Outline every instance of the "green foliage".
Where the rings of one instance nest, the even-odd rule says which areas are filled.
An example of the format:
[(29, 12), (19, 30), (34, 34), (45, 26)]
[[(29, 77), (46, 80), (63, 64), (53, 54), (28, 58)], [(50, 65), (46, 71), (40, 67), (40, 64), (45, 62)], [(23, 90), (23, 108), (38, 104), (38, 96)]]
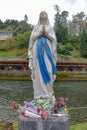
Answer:
[(77, 59), (81, 58), (81, 55), (79, 51), (74, 51), (73, 54), (74, 52), (73, 57), (75, 58), (79, 58)]
[(79, 37), (73, 36), (68, 36), (67, 38), (68, 42), (72, 44), (72, 45), (76, 45), (74, 44), (79, 43)]
[(57, 45), (57, 53), (61, 53), (61, 50), (62, 48), (59, 42)]
[(0, 51), (0, 58), (4, 57), (5, 54), (4, 51)]
[(66, 49), (64, 45), (60, 46), (62, 45), (57, 44), (57, 53), (59, 53), (65, 55), (70, 55), (70, 54), (69, 50)]
[(80, 123), (82, 124), (72, 125), (70, 128), (70, 130), (86, 130), (87, 128), (87, 123)]
[(14, 30), (18, 27), (19, 23), (17, 20), (12, 20), (8, 19), (4, 22), (0, 21), (0, 28), (1, 30), (5, 29), (13, 32), (13, 30)]
[(65, 44), (65, 49), (69, 51), (73, 51), (73, 47), (70, 43), (66, 43), (68, 44)]
[(3, 29), (3, 23), (0, 18), (0, 29)]
[(5, 28), (7, 28), (7, 30), (13, 31), (14, 30), (19, 26), (19, 22), (17, 20), (11, 19), (13, 20), (7, 19), (4, 23)]
[(0, 49), (4, 54), (4, 51), (9, 51), (7, 50), (14, 49), (16, 46), (17, 48), (17, 42), (16, 37), (11, 37), (13, 38), (9, 38), (4, 41), (0, 41)]
[(31, 31), (29, 31), (22, 34), (18, 34), (17, 37), (18, 47), (19, 49), (28, 48), (29, 40), (31, 33)]
[(28, 49), (26, 48), (22, 48), (24, 49), (17, 49), (16, 52), (16, 56), (20, 58), (27, 58), (28, 56)]
[(79, 50), (79, 43), (80, 45), (79, 41), (80, 43), (79, 37), (73, 36), (68, 36), (68, 44), (69, 42), (72, 46), (73, 47), (77, 50)]
[(26, 20), (18, 21), (16, 20), (11, 19), (13, 20), (8, 19), (4, 22), (3, 23), (0, 19), (0, 30), (7, 30), (12, 32), (13, 34), (13, 36), (17, 36), (17, 34), (26, 32), (32, 29), (30, 29), (30, 24), (26, 23), (28, 22), (26, 21), (27, 19), (27, 15), (25, 15), (26, 17)]
[(87, 34), (85, 30), (83, 30), (83, 32), (81, 36), (81, 41), (80, 48), (80, 52), (83, 57), (87, 58)]
[(80, 45), (81, 44), (77, 43), (75, 45), (74, 43), (74, 48), (79, 51), (80, 49)]
[[(67, 28), (63, 27), (60, 25), (59, 26), (59, 30), (57, 27), (56, 32), (57, 41), (63, 43), (64, 45), (67, 41), (67, 37), (68, 31), (67, 33)], [(58, 28), (58, 25), (57, 26)]]
[(4, 43), (4, 47), (6, 51), (10, 49), (12, 49), (17, 46), (17, 41), (15, 37), (11, 37), (13, 38), (8, 38)]
[(70, 55), (70, 53), (67, 49), (63, 48), (61, 54), (66, 55)]
[(22, 33), (26, 32), (30, 31), (30, 26), (27, 22), (23, 21), (20, 21), (19, 24), (19, 26), (14, 30), (13, 35), (16, 36), (19, 34), (24, 34)]
[(69, 73), (65, 72), (57, 72), (57, 77), (60, 78), (68, 78), (69, 77)]
[(83, 80), (87, 80), (87, 73), (85, 72), (60, 72), (58, 71), (56, 75), (56, 80), (79, 80), (77, 81)]
[(55, 18), (54, 29), (56, 34), (57, 40), (57, 41), (63, 43), (64, 45), (67, 41), (67, 36), (68, 32), (67, 23), (68, 12), (66, 11), (64, 11), (60, 13), (60, 11), (58, 5), (55, 5), (56, 15), (55, 13)]
[(6, 50), (4, 44), (4, 42), (2, 41), (0, 41), (0, 52), (1, 52)]

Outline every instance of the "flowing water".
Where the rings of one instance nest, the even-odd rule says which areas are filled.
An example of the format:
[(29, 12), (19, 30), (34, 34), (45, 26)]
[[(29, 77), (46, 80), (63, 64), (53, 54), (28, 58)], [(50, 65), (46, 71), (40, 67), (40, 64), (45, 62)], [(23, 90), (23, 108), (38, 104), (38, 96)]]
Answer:
[[(69, 98), (67, 105), (68, 109), (69, 107), (69, 112), (71, 123), (86, 122), (87, 122), (87, 90), (87, 81), (63, 81), (59, 82), (55, 82), (54, 84), (54, 87), (55, 95), (57, 99), (60, 97), (65, 97)], [(33, 98), (33, 92), (32, 81), (18, 81), (4, 80), (0, 80), (0, 120), (9, 119), (13, 120), (17, 119), (17, 113), (13, 110), (9, 108), (12, 107), (13, 102), (16, 101), (18, 103), (23, 104), (23, 101), (31, 101)], [(85, 108), (80, 108), (83, 107)], [(77, 108), (79, 109), (74, 109)]]

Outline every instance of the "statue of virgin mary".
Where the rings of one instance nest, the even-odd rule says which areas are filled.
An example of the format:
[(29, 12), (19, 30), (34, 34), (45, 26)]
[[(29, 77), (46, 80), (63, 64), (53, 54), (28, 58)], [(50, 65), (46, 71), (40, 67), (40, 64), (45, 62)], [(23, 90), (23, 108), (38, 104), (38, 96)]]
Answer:
[(34, 95), (34, 99), (42, 99), (40, 98), (46, 99), (50, 99), (53, 95), (54, 94), (53, 87), (53, 83), (55, 79), (56, 75), (56, 70), (57, 72), (56, 65), (57, 58), (56, 45), (57, 43), (55, 33), (51, 25), (50, 25), (47, 13), (44, 11), (42, 11), (39, 16), (39, 19), (37, 24), (34, 28), (30, 37), (28, 52), (29, 60), (29, 67), (31, 70), (31, 75), (33, 83)]

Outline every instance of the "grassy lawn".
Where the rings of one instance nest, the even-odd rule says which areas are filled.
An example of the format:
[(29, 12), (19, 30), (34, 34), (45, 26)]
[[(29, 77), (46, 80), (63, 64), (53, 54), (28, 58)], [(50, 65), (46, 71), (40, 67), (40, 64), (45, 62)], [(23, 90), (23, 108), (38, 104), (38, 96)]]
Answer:
[(70, 128), (70, 130), (87, 130), (87, 123), (81, 123), (83, 124), (72, 125)]

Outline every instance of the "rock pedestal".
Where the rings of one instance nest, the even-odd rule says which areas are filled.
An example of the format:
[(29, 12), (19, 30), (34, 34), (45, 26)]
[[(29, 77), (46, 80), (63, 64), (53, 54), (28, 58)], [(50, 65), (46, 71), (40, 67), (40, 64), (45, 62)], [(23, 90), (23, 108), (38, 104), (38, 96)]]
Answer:
[(18, 130), (70, 130), (70, 127), (68, 115), (64, 115), (59, 117), (55, 116), (57, 117), (54, 116), (50, 116), (46, 119), (34, 117), (28, 118), (22, 117), (24, 116), (19, 116), (18, 123)]

